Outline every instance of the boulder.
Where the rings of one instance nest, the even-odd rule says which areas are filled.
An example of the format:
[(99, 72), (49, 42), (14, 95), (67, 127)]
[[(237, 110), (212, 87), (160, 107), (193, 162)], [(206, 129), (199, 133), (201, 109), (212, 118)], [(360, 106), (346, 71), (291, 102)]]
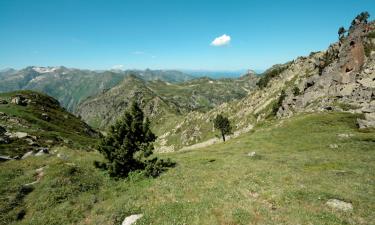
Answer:
[(331, 199), (327, 201), (326, 204), (328, 206), (331, 208), (338, 210), (345, 211), (349, 211), (353, 210), (353, 208), (352, 204), (347, 202), (336, 199)]
[(26, 153), (21, 157), (21, 159), (25, 159), (33, 155), (33, 151), (30, 151)]
[(8, 104), (8, 102), (6, 100), (0, 99), (0, 105), (3, 104)]
[(339, 146), (336, 144), (331, 144), (330, 143), (329, 148), (333, 149), (337, 149)]
[(12, 134), (17, 138), (21, 139), (24, 138), (25, 138), (29, 135), (25, 132), (16, 132)]
[(143, 214), (136, 214), (126, 217), (122, 223), (122, 225), (131, 225), (136, 223), (136, 221), (142, 217), (143, 217)]
[(2, 161), (6, 161), (14, 159), (8, 156), (6, 156), (0, 155), (0, 162)]
[(11, 103), (14, 104), (18, 105), (25, 106), (27, 105), (27, 101), (23, 96), (19, 95), (16, 96), (11, 99)]
[(364, 116), (365, 114), (365, 119), (357, 119), (357, 122), (360, 129), (373, 128), (375, 128), (375, 113), (373, 112), (371, 113), (365, 113)]
[(49, 154), (49, 148), (42, 147), (37, 149), (39, 151), (34, 155), (36, 156), (40, 156), (44, 155)]
[(256, 156), (256, 152), (252, 151), (254, 152), (250, 152), (246, 155), (250, 157), (255, 157)]

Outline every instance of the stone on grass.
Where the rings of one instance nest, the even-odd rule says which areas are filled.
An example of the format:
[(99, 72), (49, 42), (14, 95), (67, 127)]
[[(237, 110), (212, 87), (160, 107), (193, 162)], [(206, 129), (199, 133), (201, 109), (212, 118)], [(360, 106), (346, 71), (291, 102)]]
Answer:
[(6, 161), (14, 159), (8, 156), (6, 156), (0, 155), (0, 161)]
[(329, 148), (333, 149), (337, 149), (339, 146), (336, 144), (331, 144), (330, 143)]
[(131, 225), (136, 223), (136, 221), (142, 217), (143, 217), (143, 214), (136, 214), (126, 217), (122, 223), (122, 225)]
[(47, 154), (49, 154), (49, 149), (47, 148), (38, 148), (39, 151), (34, 155), (37, 156), (41, 156)]
[(33, 151), (30, 151), (26, 153), (21, 157), (21, 159), (25, 159), (33, 155)]
[(256, 156), (256, 152), (252, 151), (254, 152), (250, 152), (246, 155), (250, 157), (255, 157)]
[(351, 203), (346, 202), (336, 199), (331, 199), (327, 201), (326, 204), (327, 205), (331, 208), (343, 211), (349, 211), (353, 210), (353, 207)]
[(25, 132), (15, 132), (13, 135), (18, 138), (20, 139), (25, 138), (29, 135)]

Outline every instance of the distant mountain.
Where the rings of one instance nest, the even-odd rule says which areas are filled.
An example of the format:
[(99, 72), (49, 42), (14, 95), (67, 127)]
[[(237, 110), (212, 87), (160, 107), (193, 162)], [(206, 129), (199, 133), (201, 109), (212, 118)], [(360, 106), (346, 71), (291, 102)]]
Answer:
[(0, 92), (7, 92), (17, 90), (36, 90), (47, 94), (57, 99), (61, 102), (62, 106), (73, 112), (80, 101), (87, 98), (87, 97), (95, 95), (113, 87), (122, 81), (128, 75), (133, 74), (145, 80), (161, 80), (172, 83), (187, 81), (194, 78), (193, 76), (177, 71), (171, 70), (149, 70), (105, 71), (96, 71), (76, 69), (67, 68), (62, 66), (60, 67), (28, 67), (17, 71), (17, 70), (10, 69), (0, 72)]
[(255, 88), (258, 78), (250, 75), (235, 79), (224, 79), (216, 80), (209, 78), (200, 78), (180, 83), (171, 83), (159, 80), (146, 81), (136, 76), (128, 76), (118, 85), (104, 92), (83, 101), (77, 106), (76, 114), (82, 117), (82, 119), (94, 127), (105, 128), (119, 117), (127, 107), (131, 101), (137, 101), (143, 108), (147, 116), (151, 118), (155, 124), (163, 124), (163, 120), (171, 121), (172, 118), (194, 111), (205, 112), (223, 103), (242, 98), (246, 96)]
[[(223, 71), (217, 70), (219, 71), (207, 70), (181, 70), (184, 72), (192, 75), (196, 77), (209, 77), (214, 79), (229, 78), (236, 78), (240, 77), (245, 74), (247, 74), (249, 70), (243, 69), (241, 70)], [(264, 71), (261, 70), (255, 70), (253, 71), (257, 74), (259, 74)]]

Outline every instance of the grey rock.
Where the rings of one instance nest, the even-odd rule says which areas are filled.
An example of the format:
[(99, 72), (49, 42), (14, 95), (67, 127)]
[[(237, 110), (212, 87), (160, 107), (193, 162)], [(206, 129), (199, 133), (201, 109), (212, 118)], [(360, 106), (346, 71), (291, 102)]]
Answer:
[(329, 148), (333, 149), (337, 149), (339, 146), (336, 144), (331, 144), (330, 143)]
[(349, 211), (353, 210), (353, 207), (351, 203), (346, 202), (336, 199), (331, 199), (327, 201), (326, 204), (328, 206), (331, 208), (343, 211)]
[(49, 150), (50, 149), (46, 148), (41, 147), (43, 148), (38, 148), (38, 152), (34, 155), (36, 156), (40, 156), (44, 155), (49, 154)]
[(8, 104), (8, 102), (6, 100), (0, 99), (0, 105), (3, 104)]
[(252, 152), (250, 152), (246, 155), (250, 157), (255, 157), (256, 156), (256, 152), (254, 151)]
[(25, 159), (33, 155), (34, 154), (33, 151), (30, 151), (26, 153), (21, 157), (21, 159)]
[(6, 161), (14, 159), (8, 156), (6, 156), (0, 155), (0, 161)]
[(131, 225), (136, 223), (136, 221), (142, 217), (143, 217), (143, 214), (136, 214), (126, 217), (122, 223), (122, 225)]

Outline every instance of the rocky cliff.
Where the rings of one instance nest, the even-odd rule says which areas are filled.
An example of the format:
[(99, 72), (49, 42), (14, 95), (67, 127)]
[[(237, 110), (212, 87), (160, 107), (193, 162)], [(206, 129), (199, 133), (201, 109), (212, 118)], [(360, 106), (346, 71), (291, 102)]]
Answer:
[(258, 83), (259, 88), (243, 99), (229, 103), (225, 103), (206, 113), (193, 112), (175, 123), (173, 127), (160, 136), (157, 143), (159, 151), (171, 151), (200, 143), (213, 143), (217, 140), (211, 121), (219, 112), (227, 115), (232, 122), (236, 135), (251, 130), (257, 123), (274, 116), (279, 119), (292, 116), (299, 113), (306, 113), (326, 111), (343, 111), (361, 114), (358, 119), (358, 126), (363, 129), (372, 129), (374, 125), (375, 101), (375, 21), (369, 23), (357, 22), (350, 29), (348, 34), (335, 43), (330, 45), (326, 51), (312, 53), (308, 56), (298, 58), (285, 64), (277, 65), (266, 72)]

